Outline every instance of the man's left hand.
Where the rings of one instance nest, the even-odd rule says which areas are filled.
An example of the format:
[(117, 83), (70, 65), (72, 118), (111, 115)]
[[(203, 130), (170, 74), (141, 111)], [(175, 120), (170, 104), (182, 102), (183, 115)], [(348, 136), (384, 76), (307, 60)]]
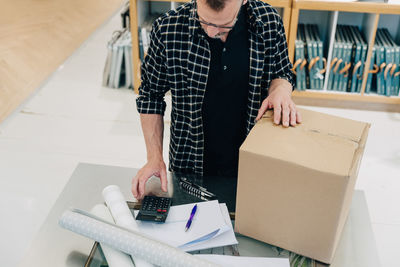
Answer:
[(274, 112), (274, 117), (273, 121), (277, 125), (281, 123), (285, 127), (294, 126), (302, 121), (301, 115), (297, 109), (291, 97), (292, 90), (292, 86), (287, 80), (281, 79), (275, 79), (271, 81), (269, 90), (269, 94), (267, 98), (263, 101), (257, 115), (256, 120), (257, 121), (262, 118), (263, 114), (269, 109), (273, 108)]

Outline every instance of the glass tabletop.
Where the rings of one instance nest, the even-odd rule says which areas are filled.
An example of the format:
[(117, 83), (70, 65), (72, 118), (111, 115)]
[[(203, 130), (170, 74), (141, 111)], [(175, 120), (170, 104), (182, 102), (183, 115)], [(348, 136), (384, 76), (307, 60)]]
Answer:
[[(172, 199), (172, 205), (176, 205), (187, 204), (196, 202), (207, 201), (207, 199), (200, 196), (191, 190), (187, 189), (182, 181), (187, 181), (195, 187), (200, 189), (204, 192), (212, 193), (220, 203), (226, 203), (233, 225), (235, 213), (237, 178), (235, 177), (207, 176), (201, 176), (176, 173), (172, 173), (171, 185), (169, 195)], [(312, 266), (317, 266), (315, 261), (287, 251), (241, 235), (236, 233), (239, 243), (246, 244), (250, 243), (259, 251), (264, 251), (261, 253), (254, 253), (258, 255), (242, 255), (245, 256), (259, 256), (282, 257), (289, 258), (291, 263), (297, 262), (302, 264), (296, 264), (291, 266), (307, 267)], [(107, 262), (99, 244), (95, 241), (90, 254), (86, 262), (85, 267), (108, 267)], [(239, 249), (238, 245), (233, 245), (197, 251), (188, 252), (192, 254), (208, 254), (231, 255), (239, 256), (242, 249)], [(136, 209), (140, 209), (140, 202), (128, 202), (128, 205), (132, 211)], [(149, 194), (156, 195), (164, 194), (159, 190)]]

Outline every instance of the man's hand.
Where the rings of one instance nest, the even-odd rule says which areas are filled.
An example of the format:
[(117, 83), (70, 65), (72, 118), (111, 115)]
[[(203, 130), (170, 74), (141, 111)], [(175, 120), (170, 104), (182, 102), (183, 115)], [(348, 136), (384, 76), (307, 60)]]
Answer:
[(281, 122), (284, 127), (294, 126), (302, 121), (301, 115), (297, 110), (295, 105), (291, 98), (292, 87), (289, 82), (283, 79), (273, 79), (271, 83), (269, 90), (269, 94), (267, 98), (263, 101), (258, 113), (256, 120), (257, 121), (262, 118), (263, 114), (269, 109), (274, 109), (274, 120), (273, 118), (275, 124), (280, 124)]
[(161, 189), (165, 192), (167, 192), (167, 177), (166, 166), (163, 160), (155, 160), (147, 162), (138, 172), (137, 175), (133, 178), (132, 183), (132, 190), (133, 196), (137, 199), (143, 199), (145, 191), (145, 186), (148, 179), (153, 175), (160, 178), (161, 182)]
[(132, 183), (132, 193), (136, 199), (142, 199), (144, 195), (145, 191), (145, 186), (148, 179), (153, 175), (159, 177), (161, 180), (161, 187), (164, 192), (168, 191), (167, 190), (167, 182), (166, 167), (163, 158), (162, 148), (163, 138), (163, 128), (164, 130), (163, 117), (158, 114), (140, 114), (142, 128), (146, 145), (147, 155), (147, 163), (138, 171), (137, 176), (133, 178)]

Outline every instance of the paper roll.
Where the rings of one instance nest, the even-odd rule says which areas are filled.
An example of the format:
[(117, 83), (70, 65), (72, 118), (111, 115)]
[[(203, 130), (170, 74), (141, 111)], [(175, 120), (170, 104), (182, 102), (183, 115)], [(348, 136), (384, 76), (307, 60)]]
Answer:
[(126, 202), (126, 200), (121, 191), (119, 187), (115, 185), (110, 185), (103, 189), (103, 197), (117, 225), (127, 228), (131, 230), (138, 231), (138, 227), (134, 218)]
[[(103, 197), (112, 216), (116, 224), (123, 227), (135, 231), (139, 231), (135, 220), (119, 187), (115, 185), (110, 185), (103, 189)], [(136, 267), (152, 267), (152, 265), (145, 261), (139, 258), (133, 258)]]
[[(131, 258), (130, 255), (124, 253), (120, 251), (116, 250), (109, 246), (102, 243), (100, 243), (103, 253), (107, 261), (108, 266), (113, 267), (135, 267)], [(97, 204), (99, 205), (94, 206), (90, 212), (94, 215), (99, 217), (110, 223), (114, 223), (113, 217), (111, 215), (108, 209), (105, 205), (101, 204)]]
[(158, 266), (173, 267), (185, 267), (189, 266), (208, 267), (215, 267), (219, 265), (195, 257), (178, 249), (150, 238), (145, 236), (140, 233), (129, 230), (107, 222), (89, 213), (77, 209), (65, 211), (59, 221), (59, 225), (64, 228), (87, 237), (133, 256), (144, 260)]

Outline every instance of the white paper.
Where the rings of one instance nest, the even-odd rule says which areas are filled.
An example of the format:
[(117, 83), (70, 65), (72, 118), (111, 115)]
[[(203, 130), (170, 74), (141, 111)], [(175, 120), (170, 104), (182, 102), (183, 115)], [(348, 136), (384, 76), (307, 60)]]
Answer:
[(252, 267), (290, 267), (289, 258), (279, 258), (257, 257), (245, 257), (221, 255), (207, 254), (196, 254), (195, 256), (209, 261), (225, 267), (241, 267), (245, 266)]
[(233, 228), (229, 214), (229, 212), (225, 203), (219, 203), (222, 216), (224, 219), (226, 224), (230, 229), (213, 238), (208, 240), (205, 242), (201, 242), (196, 244), (192, 246), (187, 246), (185, 247), (185, 251), (192, 251), (205, 249), (218, 247), (222, 247), (228, 245), (238, 244)]
[[(178, 247), (186, 251), (199, 250), (194, 245), (208, 242), (212, 239), (217, 237), (228, 231), (233, 231), (230, 220), (228, 224), (222, 215), (218, 200), (203, 202), (175, 206), (171, 206), (165, 223), (160, 223), (141, 221), (137, 221), (138, 229), (141, 232), (156, 239), (176, 247)], [(184, 230), (192, 209), (195, 204), (197, 204), (197, 211), (193, 219), (190, 229), (186, 232)], [(232, 241), (232, 235), (229, 235), (230, 242), (226, 243), (221, 242), (221, 246), (234, 244), (238, 244), (236, 238)], [(218, 241), (228, 240), (224, 238)]]
[(135, 258), (139, 258), (158, 266), (169, 267), (188, 267), (186, 266), (210, 267), (221, 266), (216, 264), (189, 254), (178, 249), (145, 236), (139, 232), (135, 232), (107, 222), (89, 213), (79, 210), (74, 209), (65, 211), (59, 221), (59, 225), (64, 228), (92, 239), (100, 243), (108, 245), (115, 249), (131, 255)]
[[(100, 243), (103, 253), (106, 259), (107, 263), (109, 267), (135, 267), (131, 258), (130, 255), (114, 249), (111, 247), (102, 243)], [(94, 206), (91, 211), (92, 214), (101, 218), (111, 223), (115, 223), (114, 222), (113, 218), (108, 209), (105, 205), (101, 204), (97, 204), (99, 205)]]

